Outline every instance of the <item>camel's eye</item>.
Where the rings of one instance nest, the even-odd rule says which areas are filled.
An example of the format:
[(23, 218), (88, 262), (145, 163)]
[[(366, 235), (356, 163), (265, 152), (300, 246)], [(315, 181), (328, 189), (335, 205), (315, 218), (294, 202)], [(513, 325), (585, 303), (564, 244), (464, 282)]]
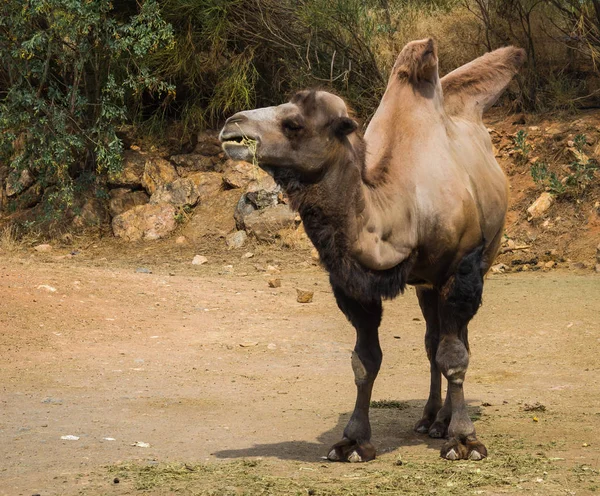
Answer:
[(282, 125), (284, 131), (293, 132), (298, 132), (305, 128), (301, 120), (297, 118), (288, 118), (283, 120)]

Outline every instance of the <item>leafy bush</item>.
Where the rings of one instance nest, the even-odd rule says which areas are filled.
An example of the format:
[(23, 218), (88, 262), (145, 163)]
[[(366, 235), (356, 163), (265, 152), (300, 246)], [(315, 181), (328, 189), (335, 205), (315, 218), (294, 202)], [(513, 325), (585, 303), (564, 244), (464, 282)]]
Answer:
[(14, 171), (29, 169), (42, 187), (55, 186), (46, 197), (55, 213), (71, 205), (73, 200), (73, 180), (85, 171), (99, 173), (118, 170), (121, 165), (122, 142), (117, 135), (118, 126), (124, 122), (144, 95), (172, 93), (174, 88), (152, 74), (146, 62), (147, 55), (160, 50), (169, 50), (173, 44), (172, 28), (163, 20), (156, 0), (146, 0), (139, 4), (131, 0), (118, 3), (118, 9), (106, 1), (56, 0), (5, 0), (0, 8), (0, 160), (7, 162)]

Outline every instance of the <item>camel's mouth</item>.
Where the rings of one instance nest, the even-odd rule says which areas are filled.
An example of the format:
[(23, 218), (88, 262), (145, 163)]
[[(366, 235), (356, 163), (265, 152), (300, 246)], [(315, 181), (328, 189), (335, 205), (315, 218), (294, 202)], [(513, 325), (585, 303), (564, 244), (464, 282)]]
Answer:
[(230, 131), (228, 132), (222, 132), (219, 138), (222, 144), (222, 147), (226, 154), (231, 158), (239, 160), (255, 160), (258, 143), (257, 139), (242, 134), (234, 131)]

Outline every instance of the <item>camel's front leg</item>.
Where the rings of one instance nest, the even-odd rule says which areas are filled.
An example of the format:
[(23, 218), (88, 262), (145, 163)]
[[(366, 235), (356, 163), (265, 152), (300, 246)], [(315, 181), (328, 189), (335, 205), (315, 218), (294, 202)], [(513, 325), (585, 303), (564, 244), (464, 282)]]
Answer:
[(349, 297), (340, 289), (334, 287), (334, 293), (339, 307), (355, 328), (357, 333), (357, 338), (351, 361), (357, 389), (357, 396), (354, 411), (343, 433), (343, 438), (330, 449), (328, 459), (334, 461), (362, 462), (374, 459), (377, 452), (371, 442), (371, 428), (369, 420), (369, 407), (373, 385), (382, 361), (382, 352), (379, 344), (378, 333), (382, 312), (381, 300), (366, 302), (358, 301)]

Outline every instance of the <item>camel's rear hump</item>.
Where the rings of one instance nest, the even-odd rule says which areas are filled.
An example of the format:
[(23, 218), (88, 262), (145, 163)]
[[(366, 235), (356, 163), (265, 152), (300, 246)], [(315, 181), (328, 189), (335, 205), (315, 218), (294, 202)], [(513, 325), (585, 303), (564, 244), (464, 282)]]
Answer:
[(497, 100), (526, 60), (525, 50), (514, 47), (504, 47), (488, 53), (456, 69), (441, 79), (444, 96), (444, 106), (447, 113), (451, 116), (459, 116), (474, 120), (480, 120), (484, 112), (492, 106)]

